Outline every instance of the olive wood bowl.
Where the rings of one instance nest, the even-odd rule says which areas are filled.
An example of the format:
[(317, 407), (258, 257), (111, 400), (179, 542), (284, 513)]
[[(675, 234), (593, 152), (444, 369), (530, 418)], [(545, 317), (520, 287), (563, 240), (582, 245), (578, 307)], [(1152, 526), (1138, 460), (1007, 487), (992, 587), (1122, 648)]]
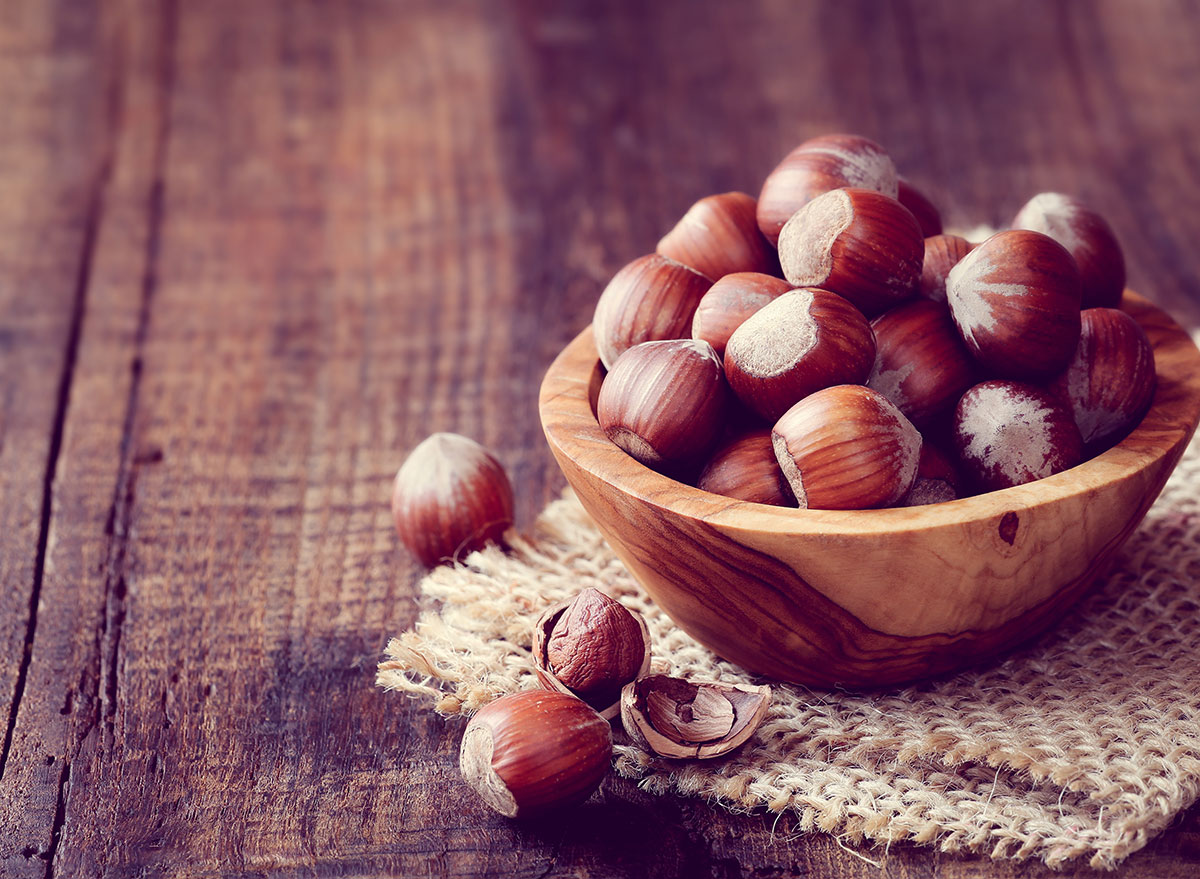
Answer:
[(597, 424), (594, 404), (604, 373), (589, 328), (572, 341), (551, 365), (540, 391), (540, 417), (550, 447), (569, 484), (619, 558), (672, 620), (702, 644), (746, 670), (781, 680), (820, 686), (878, 687), (939, 675), (987, 660), (1048, 629), (1094, 584), (1163, 488), (1200, 420), (1200, 351), (1170, 316), (1128, 290), (1121, 305), (1145, 328), (1155, 351), (1158, 380), (1155, 398), (1144, 420), (1121, 443), (1079, 466), (1034, 483), (949, 502), (918, 507), (855, 511), (802, 510), (749, 503), (699, 490), (648, 469), (610, 442)]

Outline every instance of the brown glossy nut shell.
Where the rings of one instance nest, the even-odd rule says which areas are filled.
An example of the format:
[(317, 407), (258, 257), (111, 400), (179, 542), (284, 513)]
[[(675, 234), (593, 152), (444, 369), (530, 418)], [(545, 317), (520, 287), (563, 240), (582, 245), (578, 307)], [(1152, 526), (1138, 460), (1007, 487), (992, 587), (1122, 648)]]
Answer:
[(635, 259), (617, 272), (600, 296), (593, 318), (594, 335), (602, 363), (611, 369), (617, 358), (626, 350), (645, 341), (685, 338), (689, 335), (695, 309), (712, 283), (705, 276), (688, 267), (655, 253)]
[(932, 443), (926, 440), (922, 445), (916, 478), (912, 487), (898, 505), (903, 506), (919, 506), (928, 504), (948, 502), (959, 498), (962, 492), (960, 476), (953, 462)]
[(946, 302), (946, 282), (950, 270), (976, 246), (960, 236), (945, 234), (925, 238), (922, 268), (918, 283), (918, 292), (921, 297), (940, 302)]
[(1023, 484), (1055, 474), (1079, 464), (1082, 459), (1082, 440), (1069, 410), (1051, 393), (1028, 383), (994, 380), (976, 385), (964, 394), (955, 410), (954, 440), (961, 472), (980, 491), (992, 491)]
[(843, 297), (829, 291), (815, 288), (802, 288), (785, 293), (748, 318), (730, 337), (724, 356), (726, 376), (732, 390), (743, 403), (769, 422), (774, 422), (796, 402), (815, 391), (837, 384), (862, 382), (868, 376), (875, 358), (875, 341), (869, 325), (862, 313)]
[(777, 422), (772, 432), (776, 456), (801, 509), (863, 509), (895, 505), (910, 489), (916, 477), (922, 440), (920, 433), (886, 397), (861, 385), (842, 385), (818, 391), (796, 404)]
[[(544, 688), (572, 694), (584, 700), (607, 720), (618, 715), (620, 690), (625, 684), (645, 674), (649, 670), (651, 659), (650, 637), (644, 618), (598, 590), (588, 588), (572, 599), (550, 608), (539, 619), (534, 630), (533, 651), (535, 669), (539, 682)], [(556, 653), (567, 656), (567, 661), (555, 661)]]
[(1080, 333), (1080, 276), (1074, 260), (1063, 246), (1041, 233), (1025, 230), (1008, 230), (993, 235), (966, 255), (948, 274), (947, 298), (951, 313), (968, 350), (987, 375), (1015, 379), (1046, 379), (1064, 368), (1074, 352)]
[(1081, 313), (1082, 328), (1076, 352), (1065, 370), (1046, 386), (1070, 408), (1085, 445), (1085, 455), (1095, 454), (1117, 441), (1138, 423), (1152, 402), (1156, 385), (1156, 376), (1153, 350), (1143, 328), (1125, 312), (1109, 308), (1090, 308)]
[(959, 336), (946, 304), (920, 299), (897, 306), (870, 323), (876, 339), (876, 358), (866, 384), (886, 396), (919, 428), (956, 405), (960, 395), (976, 382), (974, 362)]
[(581, 699), (557, 691), (529, 690), (500, 697), (477, 712), (466, 726), (460, 748), (460, 771), (465, 781), (495, 810), (508, 817), (521, 818), (587, 800), (610, 770), (612, 758), (612, 731), (609, 723)]
[(726, 754), (745, 743), (760, 725), (770, 704), (770, 688), (706, 682), (695, 682), (662, 674), (651, 674), (627, 685), (621, 695), (621, 721), (628, 735), (642, 747), (664, 757), (684, 759), (710, 759)]
[(691, 335), (693, 339), (708, 341), (719, 356), (723, 356), (728, 340), (734, 331), (748, 318), (770, 302), (792, 289), (792, 284), (781, 278), (757, 272), (739, 272), (726, 275), (716, 282), (702, 297), (693, 316)]
[(770, 430), (762, 429), (737, 437), (716, 452), (702, 471), (697, 481), (697, 487), (703, 490), (749, 502), (781, 506), (796, 506), (796, 501), (775, 456)]
[(841, 294), (870, 318), (914, 295), (924, 253), (924, 240), (917, 222), (911, 213), (895, 199), (871, 190), (850, 188), (831, 191), (809, 201), (787, 221), (780, 233), (778, 248), (784, 277), (796, 287), (819, 287)]
[(811, 199), (831, 190), (848, 187), (873, 189), (892, 197), (898, 195), (898, 181), (895, 165), (881, 146), (865, 137), (847, 134), (829, 134), (810, 139), (792, 150), (766, 178), (758, 199), (757, 222), (764, 236), (774, 245), (778, 242), (781, 229), (791, 216)]
[(678, 475), (702, 464), (720, 437), (730, 396), (719, 358), (707, 342), (683, 339), (643, 343), (623, 353), (603, 381), (597, 400), (597, 420), (609, 439), (647, 467)]
[(503, 466), (480, 444), (466, 437), (450, 433), (436, 433), (424, 440), (409, 455), (394, 479), (391, 506), (394, 524), (401, 541), (425, 565), (431, 567), (442, 561), (460, 558), (490, 542), (498, 542), (513, 522), (513, 490)]
[(1065, 247), (1075, 260), (1080, 271), (1082, 283), (1082, 308), (1115, 307), (1120, 303), (1126, 279), (1125, 261), (1119, 242), (1106, 220), (1077, 199), (1058, 193), (1047, 192), (1035, 196), (1020, 209), (1012, 223), (1014, 228), (1033, 230), (1047, 235)]
[(940, 235), (943, 231), (940, 213), (931, 200), (920, 190), (904, 178), (900, 176), (898, 183), (897, 200), (911, 212), (917, 220), (923, 236), (927, 238)]
[(741, 272), (770, 273), (777, 270), (777, 259), (774, 249), (761, 233), (756, 223), (756, 199), (742, 192), (730, 192), (706, 197), (696, 202), (670, 232), (658, 242), (656, 249), (660, 254), (694, 269), (714, 282), (726, 275)]

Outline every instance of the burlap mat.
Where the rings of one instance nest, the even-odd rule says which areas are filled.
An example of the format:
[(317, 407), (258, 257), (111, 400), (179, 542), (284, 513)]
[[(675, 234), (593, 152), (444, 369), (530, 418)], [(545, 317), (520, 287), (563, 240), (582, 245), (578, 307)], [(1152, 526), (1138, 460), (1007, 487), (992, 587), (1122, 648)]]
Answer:
[[(794, 812), (799, 830), (825, 830), (851, 842), (908, 840), (936, 845), (944, 851), (977, 850), (998, 858), (1039, 858), (1052, 866), (1081, 857), (1097, 868), (1111, 868), (1142, 847), (1200, 795), (1200, 445), (1193, 443), (1156, 505), (1122, 551), (1112, 573), (1058, 628), (999, 665), (895, 692), (864, 694), (779, 685), (765, 722), (747, 745), (728, 759), (704, 762), (661, 761), (629, 744), (616, 747), (615, 770), (652, 792), (702, 796), (735, 810), (764, 809)], [(472, 711), (503, 693), (535, 686), (530, 651), (533, 624), (542, 609), (589, 585), (603, 588), (646, 616), (655, 654), (677, 674), (735, 682), (753, 679), (692, 641), (651, 603), (609, 549), (576, 500), (569, 495), (547, 507), (527, 537), (512, 535), (509, 554), (494, 548), (470, 555), (463, 566), (436, 569), (420, 585), (427, 600), (415, 629), (390, 642), (376, 679), (381, 686), (426, 698), (443, 715)]]

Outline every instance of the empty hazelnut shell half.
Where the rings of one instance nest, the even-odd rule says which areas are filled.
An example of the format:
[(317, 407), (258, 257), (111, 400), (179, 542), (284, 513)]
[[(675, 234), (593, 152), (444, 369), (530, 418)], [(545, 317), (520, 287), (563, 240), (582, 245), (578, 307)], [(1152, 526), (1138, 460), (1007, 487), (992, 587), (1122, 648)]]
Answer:
[(542, 688), (573, 694), (582, 699), (609, 721), (619, 713), (619, 699), (622, 687), (648, 671), (651, 657), (649, 632), (643, 617), (597, 589), (587, 587), (570, 600), (551, 607), (537, 620), (533, 644), (535, 671)]
[(723, 756), (746, 742), (759, 726), (770, 703), (771, 688), (708, 682), (696, 682), (661, 674), (650, 674), (626, 685), (621, 694), (620, 709), (624, 729), (637, 744), (663, 757), (705, 759)]

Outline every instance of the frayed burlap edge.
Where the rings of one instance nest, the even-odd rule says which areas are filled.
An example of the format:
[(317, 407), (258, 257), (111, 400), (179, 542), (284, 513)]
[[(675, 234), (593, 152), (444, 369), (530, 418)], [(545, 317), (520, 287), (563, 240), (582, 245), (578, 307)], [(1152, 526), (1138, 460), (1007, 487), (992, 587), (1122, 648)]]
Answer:
[[(767, 718), (748, 745), (724, 760), (699, 762), (663, 761), (627, 743), (616, 747), (615, 769), (647, 791), (703, 797), (738, 812), (762, 808), (795, 815), (798, 831), (823, 830), (850, 842), (903, 840), (933, 845), (946, 852), (979, 851), (997, 858), (1039, 858), (1052, 867), (1084, 857), (1092, 867), (1110, 869), (1143, 846), (1200, 796), (1200, 627), (1200, 510), (1194, 486), (1200, 485), (1200, 450), (1193, 444), (1157, 504), (1123, 551), (1114, 570), (1059, 628), (997, 666), (894, 692), (866, 694), (778, 685)], [(603, 589), (646, 616), (656, 658), (676, 674), (735, 682), (760, 682), (696, 644), (652, 603), (619, 562), (570, 492), (546, 508), (528, 536), (510, 533), (508, 553), (493, 547), (431, 572), (420, 584), (425, 603), (416, 627), (390, 642), (376, 676), (379, 686), (424, 699), (444, 716), (473, 711), (501, 694), (535, 686), (530, 650), (534, 622), (543, 609), (589, 585)]]

